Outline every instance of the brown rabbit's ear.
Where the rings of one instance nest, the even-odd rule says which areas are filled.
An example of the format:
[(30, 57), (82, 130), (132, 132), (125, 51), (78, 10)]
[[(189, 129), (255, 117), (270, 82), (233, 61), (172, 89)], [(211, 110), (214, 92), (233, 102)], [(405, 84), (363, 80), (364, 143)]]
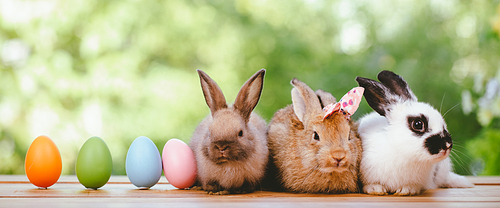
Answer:
[(201, 85), (206, 102), (211, 111), (212, 115), (217, 111), (223, 108), (227, 108), (227, 106), (225, 98), (221, 90), (214, 80), (209, 77), (206, 73), (201, 70), (197, 69), (198, 74), (199, 74)]
[(328, 105), (332, 103), (336, 103), (336, 98), (334, 96), (327, 92), (320, 89), (319, 89), (315, 91), (315, 92), (320, 102), (321, 107), (323, 108)]
[(247, 123), (251, 114), (251, 113), (257, 104), (260, 98), (263, 86), (265, 71), (265, 69), (262, 69), (257, 72), (251, 77), (247, 80), (240, 90), (237, 96), (234, 104), (234, 108), (240, 111), (241, 114)]
[(292, 90), (292, 99), (294, 112), (301, 122), (304, 123), (307, 115), (313, 115), (321, 112), (322, 108), (318, 97), (312, 89), (304, 83), (298, 79), (294, 78), (291, 83), (294, 87)]

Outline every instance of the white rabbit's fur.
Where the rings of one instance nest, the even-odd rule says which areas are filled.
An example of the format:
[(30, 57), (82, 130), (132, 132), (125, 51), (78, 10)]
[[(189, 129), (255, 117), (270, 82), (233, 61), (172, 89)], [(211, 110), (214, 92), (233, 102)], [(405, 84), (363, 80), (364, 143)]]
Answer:
[[(414, 195), (419, 194), (423, 191), (440, 187), (456, 188), (474, 186), (467, 179), (452, 172), (452, 164), (448, 157), (451, 150), (451, 136), (449, 143), (445, 143), (449, 149), (439, 149), (439, 153), (431, 154), (424, 143), (433, 136), (447, 137), (446, 123), (440, 113), (430, 105), (418, 101), (401, 77), (396, 75), (394, 79), (400, 78), (406, 86), (406, 95), (398, 95), (394, 93), (394, 85), (387, 87), (388, 81), (384, 82), (385, 86), (373, 80), (367, 82), (357, 79), (361, 86), (366, 89), (365, 96), (369, 104), (378, 112), (373, 112), (360, 119), (358, 131), (362, 140), (363, 154), (360, 166), (361, 178), (363, 185), (363, 191), (368, 194), (383, 195), (390, 193), (397, 195)], [(409, 117), (418, 117), (423, 115), (427, 120), (427, 130), (419, 136), (409, 128)], [(366, 96), (376, 91), (386, 99), (379, 103)], [(391, 76), (395, 75), (391, 72), (384, 71), (382, 76)], [(370, 87), (381, 87), (383, 90), (370, 90)], [(379, 73), (379, 80), (382, 80)], [(370, 79), (360, 78), (366, 80)]]

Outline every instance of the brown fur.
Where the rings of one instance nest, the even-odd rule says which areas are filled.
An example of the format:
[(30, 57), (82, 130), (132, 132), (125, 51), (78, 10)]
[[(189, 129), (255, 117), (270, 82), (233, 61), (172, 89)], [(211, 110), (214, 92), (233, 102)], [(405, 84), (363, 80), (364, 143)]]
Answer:
[(268, 151), (266, 133), (266, 124), (264, 120), (256, 114), (252, 112), (259, 99), (263, 84), (265, 70), (262, 70), (253, 75), (242, 87), (233, 106), (227, 106), (226, 102), (221, 90), (214, 81), (199, 69), (200, 80), (207, 104), (211, 110), (211, 114), (206, 117), (199, 125), (191, 138), (190, 145), (195, 154), (198, 171), (198, 182), (201, 187), (209, 193), (221, 194), (226, 193), (252, 192), (260, 182), (263, 177), (268, 159)]
[[(340, 113), (335, 113), (324, 121), (322, 107), (336, 101), (331, 94), (321, 91), (314, 92), (302, 82), (296, 80), (291, 82), (301, 93), (303, 98), (310, 98), (306, 102), (306, 112), (304, 116), (304, 123), (302, 123), (294, 111), (294, 106), (290, 105), (276, 112), (271, 121), (268, 132), (268, 144), (273, 161), (278, 170), (278, 177), (284, 189), (295, 192), (322, 193), (339, 193), (358, 192), (358, 174), (362, 148), (359, 136), (356, 132), (357, 126), (354, 122), (350, 122)], [(341, 158), (345, 156), (337, 168), (335, 158)], [(320, 136), (319, 142), (314, 139), (314, 130)]]

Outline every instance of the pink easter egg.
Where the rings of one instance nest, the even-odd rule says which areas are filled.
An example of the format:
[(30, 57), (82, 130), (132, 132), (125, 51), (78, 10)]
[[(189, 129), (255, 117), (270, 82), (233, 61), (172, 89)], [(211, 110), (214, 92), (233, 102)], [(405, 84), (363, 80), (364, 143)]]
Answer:
[(165, 176), (171, 185), (177, 188), (182, 189), (189, 188), (195, 183), (197, 174), (197, 169), (195, 157), (193, 152), (189, 146), (181, 140), (177, 139), (170, 139), (165, 145), (163, 149), (162, 155), (163, 163), (163, 168)]

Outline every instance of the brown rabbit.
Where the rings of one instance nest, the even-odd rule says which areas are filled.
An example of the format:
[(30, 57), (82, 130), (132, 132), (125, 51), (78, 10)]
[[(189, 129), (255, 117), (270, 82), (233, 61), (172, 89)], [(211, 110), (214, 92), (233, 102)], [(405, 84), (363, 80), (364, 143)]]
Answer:
[(356, 124), (350, 121), (341, 110), (324, 119), (323, 107), (335, 102), (335, 98), (330, 94), (321, 90), (315, 92), (304, 83), (294, 78), (291, 83), (294, 87), (292, 94), (293, 105), (288, 106), (276, 112), (269, 126), (268, 133), (268, 144), (274, 164), (278, 170), (278, 179), (285, 190), (296, 192), (319, 193), (339, 193), (358, 192), (358, 174), (362, 151), (361, 142), (357, 133)]
[(197, 164), (198, 176), (197, 180), (202, 189), (211, 194), (219, 194), (252, 192), (260, 182), (263, 177), (268, 159), (268, 150), (266, 134), (266, 122), (256, 114), (252, 112), (259, 100), (263, 85), (265, 70), (263, 69), (252, 76), (242, 87), (236, 98), (235, 102), (232, 106), (228, 106), (222, 92), (217, 84), (203, 71), (197, 69), (206, 102), (212, 112), (199, 125), (191, 138), (190, 145), (195, 154)]

